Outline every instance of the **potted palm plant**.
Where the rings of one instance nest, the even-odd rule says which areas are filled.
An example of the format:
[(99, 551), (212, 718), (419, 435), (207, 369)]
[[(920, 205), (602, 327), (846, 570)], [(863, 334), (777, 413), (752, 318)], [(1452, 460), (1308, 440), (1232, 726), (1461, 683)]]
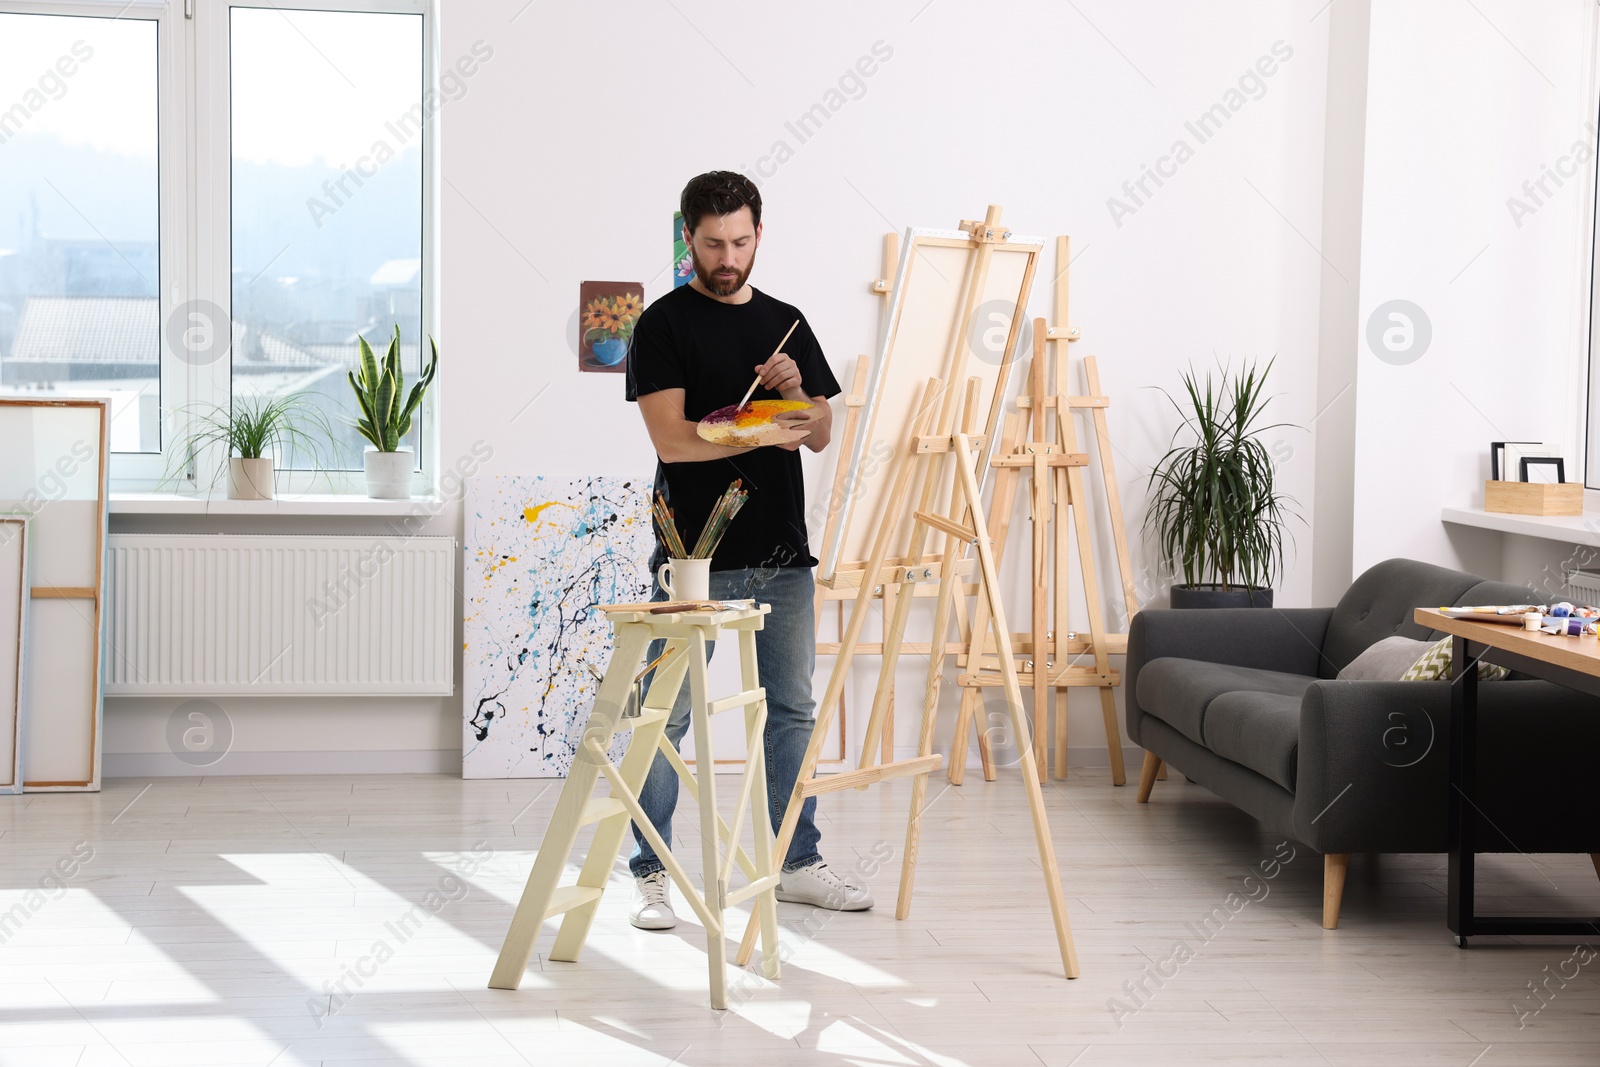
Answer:
[[(1155, 466), (1148, 481), (1153, 493), (1144, 522), (1165, 558), (1185, 581), (1170, 588), (1172, 608), (1272, 605), (1272, 580), (1283, 567), (1285, 522), (1293, 512), (1293, 501), (1280, 492), (1272, 459), (1260, 439), (1262, 432), (1285, 424), (1257, 425), (1270, 398), (1263, 392), (1272, 361), (1264, 369), (1252, 364), (1236, 377), (1224, 369), (1215, 385), (1208, 371), (1202, 384), (1192, 369), (1183, 376), (1187, 408), (1166, 394), (1183, 419), (1173, 436), (1172, 446)], [(1178, 443), (1185, 432), (1193, 440)]]
[(406, 396), (400, 357), (400, 330), (397, 324), (382, 364), (364, 338), (358, 336), (360, 351), (360, 379), (351, 371), (347, 376), (360, 406), (361, 416), (355, 423), (357, 430), (374, 446), (365, 450), (363, 460), (368, 496), (378, 499), (408, 499), (411, 494), (411, 476), (416, 467), (412, 449), (400, 447), (400, 443), (410, 431), (414, 414), (436, 374), (438, 361), (437, 347), (430, 335), (431, 362)]
[(199, 450), (213, 446), (222, 448), (227, 456), (226, 493), (229, 499), (262, 500), (275, 498), (275, 458), (286, 458), (292, 450), (309, 459), (317, 470), (323, 467), (323, 442), (332, 440), (333, 430), (309, 393), (282, 394), (243, 394), (233, 397), (230, 407), (215, 406), (194, 414), (190, 427), (173, 453), (175, 463), (185, 468)]

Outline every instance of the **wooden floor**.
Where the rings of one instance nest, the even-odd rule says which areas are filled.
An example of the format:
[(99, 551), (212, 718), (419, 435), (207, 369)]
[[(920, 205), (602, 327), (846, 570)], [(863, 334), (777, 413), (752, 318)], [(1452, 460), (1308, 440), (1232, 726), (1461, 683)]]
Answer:
[[(579, 964), (548, 963), (549, 931), (520, 991), (488, 991), (485, 982), (560, 784), (412, 776), (111, 780), (102, 794), (0, 797), (0, 1064), (33, 1067), (120, 1065), (715, 1065), (842, 1064), (887, 1065), (1315, 1064), (1472, 1065), (1600, 1063), (1600, 958), (1579, 966), (1571, 939), (1523, 944), (1491, 937), (1459, 951), (1445, 929), (1442, 856), (1353, 857), (1340, 930), (1320, 929), (1321, 858), (1300, 847), (1271, 879), (1259, 879), (1259, 863), (1288, 852), (1244, 815), (1182, 779), (1158, 783), (1149, 807), (1093, 771), (1048, 787), (1051, 817), (1084, 977), (1062, 979), (1023, 799), (1013, 771), (997, 783), (934, 790), (912, 919), (892, 918), (908, 784), (822, 798), (823, 850), (835, 867), (866, 865), (880, 908), (843, 916), (780, 904), (788, 957), (781, 984), (735, 974), (730, 1012), (708, 1009), (701, 932), (686, 919), (675, 932), (645, 933), (628, 927), (623, 865)], [(1488, 907), (1600, 911), (1600, 884), (1586, 856), (1488, 857), (1479, 901)], [(686, 801), (679, 827), (695, 822)]]

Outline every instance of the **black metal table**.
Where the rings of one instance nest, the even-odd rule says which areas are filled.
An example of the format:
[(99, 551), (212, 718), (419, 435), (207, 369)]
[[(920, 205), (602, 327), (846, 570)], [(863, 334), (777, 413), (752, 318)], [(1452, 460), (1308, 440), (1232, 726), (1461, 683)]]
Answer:
[[(1600, 932), (1600, 917), (1480, 916), (1474, 910), (1477, 823), (1468, 813), (1483, 814), (1476, 804), (1478, 683), (1475, 657), (1591, 695), (1600, 696), (1600, 641), (1593, 637), (1560, 637), (1529, 632), (1509, 626), (1450, 619), (1434, 609), (1417, 609), (1416, 619), (1420, 624), (1452, 634), (1450, 789), (1448, 812), (1448, 924), (1460, 947), (1466, 948), (1468, 937), (1482, 935), (1594, 935)], [(1564, 662), (1553, 662), (1551, 654), (1556, 653)]]

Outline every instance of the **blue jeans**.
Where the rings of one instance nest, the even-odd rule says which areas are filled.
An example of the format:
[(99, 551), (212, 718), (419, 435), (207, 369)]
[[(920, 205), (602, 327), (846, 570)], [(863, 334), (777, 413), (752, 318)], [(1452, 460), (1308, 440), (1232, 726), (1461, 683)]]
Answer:
[[(776, 833), (783, 818), (812, 732), (815, 710), (812, 689), (815, 656), (814, 581), (810, 567), (777, 567), (715, 571), (710, 574), (711, 599), (752, 599), (772, 606), (755, 638), (760, 683), (766, 691), (768, 714), (764, 738), (770, 820)], [(666, 843), (671, 844), (671, 819), (678, 799), (679, 779), (666, 757), (658, 752), (639, 795), (640, 804)], [(820, 834), (814, 822), (815, 796), (805, 801), (782, 869), (796, 870), (821, 859), (817, 850)], [(691, 688), (686, 675), (666, 726), (666, 736), (676, 748), (690, 725)], [(628, 863), (635, 878), (663, 870), (663, 864), (636, 826), (632, 827), (636, 845)], [(645, 662), (650, 662), (664, 650), (665, 641), (652, 641)], [(668, 599), (657, 583), (652, 600)], [(702, 763), (711, 757), (701, 752), (696, 756)], [(715, 642), (707, 642), (708, 660)]]

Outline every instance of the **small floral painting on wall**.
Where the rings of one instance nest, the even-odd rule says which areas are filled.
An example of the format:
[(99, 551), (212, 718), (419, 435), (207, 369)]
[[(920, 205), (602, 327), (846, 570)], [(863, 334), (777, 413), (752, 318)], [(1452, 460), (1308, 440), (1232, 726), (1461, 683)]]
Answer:
[(694, 275), (692, 258), (683, 236), (683, 217), (681, 212), (674, 212), (673, 221), (674, 246), (673, 265), (673, 287), (675, 288), (688, 284)]
[(643, 309), (643, 285), (633, 282), (584, 281), (580, 287), (580, 320), (581, 342), (579, 351), (580, 371), (623, 372), (625, 368), (625, 356), (637, 320)]

